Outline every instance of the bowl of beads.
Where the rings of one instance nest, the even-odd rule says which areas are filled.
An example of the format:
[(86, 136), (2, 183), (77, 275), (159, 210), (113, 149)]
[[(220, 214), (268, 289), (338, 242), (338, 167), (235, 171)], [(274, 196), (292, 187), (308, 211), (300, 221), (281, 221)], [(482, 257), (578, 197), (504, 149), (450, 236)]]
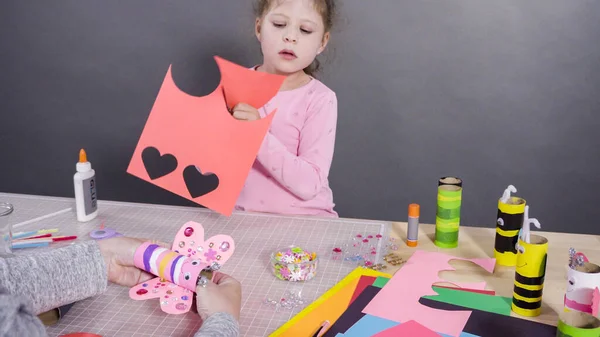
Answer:
[(271, 270), (275, 277), (282, 280), (294, 282), (303, 281), (307, 281), (313, 278), (316, 274), (318, 259), (316, 253), (306, 251), (299, 247), (295, 246), (290, 246), (285, 248), (279, 249), (271, 254)]

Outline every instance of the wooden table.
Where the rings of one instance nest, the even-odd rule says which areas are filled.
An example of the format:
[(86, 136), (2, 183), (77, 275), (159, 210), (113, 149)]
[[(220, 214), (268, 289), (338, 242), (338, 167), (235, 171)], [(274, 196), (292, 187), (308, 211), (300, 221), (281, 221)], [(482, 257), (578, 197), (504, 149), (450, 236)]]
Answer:
[[(540, 230), (531, 232), (548, 238), (548, 256), (542, 301), (542, 315), (533, 318), (523, 317), (511, 312), (511, 316), (556, 325), (558, 321), (558, 314), (563, 311), (563, 301), (567, 283), (566, 273), (569, 259), (569, 248), (572, 247), (584, 253), (591, 262), (599, 263), (600, 259), (600, 236), (596, 235), (562, 233), (554, 232), (545, 232)], [(460, 226), (459, 247), (452, 249), (444, 249), (436, 247), (434, 242), (435, 225), (427, 224), (419, 224), (419, 240), (418, 247), (412, 248), (402, 245), (396, 254), (407, 259), (415, 249), (443, 252), (452, 255), (465, 258), (475, 258), (494, 257), (495, 228), (487, 228)], [(487, 283), (486, 289), (495, 290), (498, 296), (512, 297), (515, 268), (496, 265), (493, 275), (473, 263), (456, 260), (449, 263), (457, 270), (453, 272), (440, 272), (441, 278), (451, 282), (474, 282), (483, 281)], [(392, 226), (392, 236), (405, 242), (407, 222), (394, 222)], [(395, 273), (401, 266), (391, 266), (386, 272)]]
[[(141, 234), (165, 241), (171, 240), (173, 233), (187, 220), (201, 221), (212, 235), (218, 231), (231, 234), (247, 252), (236, 255), (223, 269), (242, 281), (244, 289), (243, 308), (241, 323), (244, 336), (265, 336), (299, 312), (303, 307), (287, 311), (276, 311), (264, 305), (264, 296), (275, 296), (292, 287), (301, 286), (307, 306), (355, 267), (330, 260), (323, 260), (324, 269), (320, 273), (318, 279), (299, 286), (276, 280), (265, 266), (265, 256), (268, 251), (294, 239), (301, 244), (316, 242), (323, 255), (333, 246), (345, 241), (356, 229), (377, 228), (384, 222), (353, 219), (328, 219), (287, 217), (236, 212), (229, 218), (217, 215), (208, 210), (189, 207), (135, 204), (105, 201), (100, 201), (100, 217), (90, 223), (82, 224), (75, 221), (73, 212), (64, 212), (66, 207), (74, 207), (73, 199), (21, 195), (0, 193), (0, 200), (16, 203), (14, 222), (28, 223), (16, 230), (35, 229), (43, 224), (61, 227), (61, 235), (77, 234), (83, 238), (103, 221), (123, 234), (133, 236)], [(127, 289), (111, 285), (106, 294), (77, 303), (68, 316), (77, 315), (48, 330), (51, 337), (77, 330), (99, 333), (104, 336), (137, 335), (153, 335), (188, 336), (198, 326), (193, 317), (180, 318), (166, 317), (158, 310), (154, 310), (155, 304), (132, 301), (127, 298)], [(561, 311), (566, 285), (566, 271), (568, 260), (568, 249), (572, 247), (585, 253), (591, 262), (600, 261), (600, 236), (535, 231), (549, 239), (548, 259), (543, 297), (543, 309), (540, 317), (526, 318), (556, 326)], [(396, 238), (399, 248), (395, 253), (406, 259), (417, 249), (442, 252), (459, 257), (468, 258), (493, 257), (495, 227), (481, 228), (461, 226), (458, 247), (454, 249), (442, 249), (433, 245), (434, 225), (419, 224), (419, 242), (416, 248), (407, 247), (404, 243), (406, 236), (406, 222), (392, 222), (391, 235)], [(458, 270), (451, 272), (441, 272), (440, 276), (449, 282), (457, 281), (470, 282), (484, 281), (500, 296), (512, 297), (514, 268), (497, 266), (492, 275), (469, 262), (452, 261), (451, 265)], [(104, 312), (109, 304), (118, 302), (122, 308), (112, 312)], [(124, 310), (133, 313), (131, 317), (118, 319)], [(389, 266), (384, 272), (393, 273), (401, 267)], [(147, 323), (154, 326), (145, 330), (134, 327)], [(172, 323), (175, 330), (160, 330)], [(268, 240), (258, 246), (262, 236)], [(35, 218), (42, 219), (38, 221), (26, 221)]]

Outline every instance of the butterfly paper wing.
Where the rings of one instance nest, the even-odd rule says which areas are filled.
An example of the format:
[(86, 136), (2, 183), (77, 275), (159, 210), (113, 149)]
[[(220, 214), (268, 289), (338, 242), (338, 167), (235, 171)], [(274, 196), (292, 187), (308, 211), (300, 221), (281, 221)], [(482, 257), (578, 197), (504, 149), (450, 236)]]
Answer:
[(158, 298), (162, 296), (166, 293), (165, 287), (161, 287), (160, 277), (157, 277), (146, 282), (141, 283), (133, 287), (129, 291), (129, 295), (131, 299), (138, 300), (146, 300), (154, 298)]

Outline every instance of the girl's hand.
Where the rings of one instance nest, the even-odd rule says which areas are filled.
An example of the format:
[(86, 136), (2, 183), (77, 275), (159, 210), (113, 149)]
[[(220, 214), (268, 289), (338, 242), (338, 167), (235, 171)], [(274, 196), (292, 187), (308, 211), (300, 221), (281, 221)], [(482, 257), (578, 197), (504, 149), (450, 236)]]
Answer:
[(252, 121), (257, 120), (261, 118), (260, 115), (259, 111), (255, 108), (245, 103), (239, 103), (232, 109), (232, 113), (233, 117), (239, 120)]
[(135, 252), (140, 245), (145, 242), (150, 241), (163, 247), (170, 249), (170, 245), (152, 240), (145, 240), (127, 237), (117, 237), (98, 241), (98, 245), (105, 262), (107, 269), (109, 281), (124, 286), (133, 286), (156, 277), (134, 266), (134, 256)]
[(240, 282), (228, 275), (219, 272), (215, 272), (212, 282), (208, 282), (206, 287), (198, 286), (196, 289), (196, 298), (197, 310), (202, 320), (206, 320), (210, 316), (215, 313), (221, 312), (231, 314), (235, 319), (239, 321), (241, 309), (241, 299), (242, 295)]

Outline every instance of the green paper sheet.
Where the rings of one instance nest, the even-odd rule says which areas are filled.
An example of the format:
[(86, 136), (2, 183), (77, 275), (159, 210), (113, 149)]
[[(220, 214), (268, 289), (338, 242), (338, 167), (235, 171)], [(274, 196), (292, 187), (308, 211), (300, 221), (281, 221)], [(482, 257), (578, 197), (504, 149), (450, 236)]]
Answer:
[(373, 286), (380, 288), (383, 288), (387, 283), (390, 279), (385, 277), (381, 277), (381, 275), (379, 278), (378, 276), (373, 284)]
[(423, 296), (425, 298), (436, 301), (460, 306), (503, 315), (510, 316), (511, 308), (512, 298), (482, 294), (433, 286), (433, 290), (439, 295)]

